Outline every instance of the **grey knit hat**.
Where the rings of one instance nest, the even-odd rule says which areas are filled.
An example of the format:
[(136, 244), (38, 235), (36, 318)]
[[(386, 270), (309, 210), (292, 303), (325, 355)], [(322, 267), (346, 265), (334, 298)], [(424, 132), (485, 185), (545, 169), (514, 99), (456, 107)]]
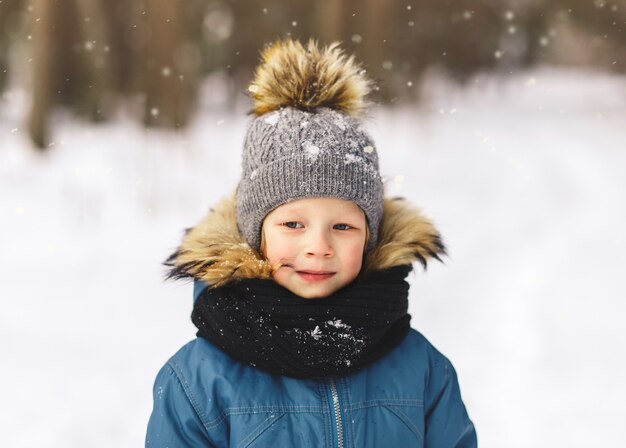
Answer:
[(262, 53), (262, 62), (249, 89), (255, 101), (255, 117), (248, 127), (244, 143), (242, 162), (242, 175), (237, 191), (237, 217), (239, 228), (250, 246), (256, 250), (260, 249), (262, 224), (266, 215), (278, 206), (293, 200), (311, 197), (334, 197), (351, 201), (359, 205), (366, 215), (370, 233), (368, 249), (376, 244), (383, 206), (383, 186), (379, 171), (378, 156), (373, 141), (361, 125), (358, 116), (365, 106), (364, 100), (370, 88), (370, 83), (352, 57), (345, 57), (336, 43), (321, 49), (311, 40), (306, 47), (296, 41), (287, 40), (274, 43)]

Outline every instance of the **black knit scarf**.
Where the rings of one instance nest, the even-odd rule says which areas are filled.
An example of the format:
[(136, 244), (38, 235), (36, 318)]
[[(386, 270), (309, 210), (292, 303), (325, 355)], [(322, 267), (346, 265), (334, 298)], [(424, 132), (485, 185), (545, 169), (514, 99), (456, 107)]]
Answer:
[(192, 313), (192, 320), (198, 329), (197, 335), (212, 342), (233, 358), (271, 373), (300, 378), (314, 378), (343, 375), (355, 371), (380, 358), (400, 343), (409, 331), (408, 298), (408, 284), (404, 279), (411, 270), (411, 266), (400, 266), (370, 274), (324, 299), (303, 299), (270, 280), (250, 279), (238, 281), (218, 288), (209, 288), (199, 296)]

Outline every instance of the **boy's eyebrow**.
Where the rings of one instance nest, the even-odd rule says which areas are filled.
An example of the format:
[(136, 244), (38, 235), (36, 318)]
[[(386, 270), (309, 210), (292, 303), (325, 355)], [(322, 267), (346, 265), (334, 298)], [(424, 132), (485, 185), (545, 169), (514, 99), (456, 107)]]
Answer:
[[(289, 207), (283, 207), (275, 210), (277, 216), (292, 215), (305, 215), (310, 213), (316, 215), (318, 210), (310, 210), (300, 205), (290, 204), (283, 204)], [(364, 214), (362, 210), (342, 210), (336, 214), (336, 216), (331, 218), (339, 221), (349, 219), (358, 219)]]
[(283, 210), (285, 209), (278, 211), (275, 214), (276, 216), (283, 217), (286, 215), (288, 216), (293, 215), (298, 215), (303, 213), (299, 210)]
[[(305, 214), (309, 213), (317, 215), (317, 210), (310, 210), (308, 211), (304, 210), (300, 207), (294, 207), (293, 209), (289, 209), (285, 210), (285, 209), (278, 211), (277, 215), (290, 214)], [(357, 219), (361, 217), (361, 215), (359, 212), (349, 211), (343, 211), (337, 214), (331, 218), (339, 220), (348, 219), (353, 219), (351, 218)]]

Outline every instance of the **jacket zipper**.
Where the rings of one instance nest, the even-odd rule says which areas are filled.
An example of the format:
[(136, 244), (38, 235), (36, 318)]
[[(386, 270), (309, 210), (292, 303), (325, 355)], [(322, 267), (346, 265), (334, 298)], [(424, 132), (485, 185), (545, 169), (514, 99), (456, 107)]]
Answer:
[(331, 378), (330, 381), (330, 385), (332, 400), (332, 404), (334, 412), (335, 419), (337, 432), (337, 448), (344, 448), (343, 429), (339, 397), (336, 385), (335, 380)]

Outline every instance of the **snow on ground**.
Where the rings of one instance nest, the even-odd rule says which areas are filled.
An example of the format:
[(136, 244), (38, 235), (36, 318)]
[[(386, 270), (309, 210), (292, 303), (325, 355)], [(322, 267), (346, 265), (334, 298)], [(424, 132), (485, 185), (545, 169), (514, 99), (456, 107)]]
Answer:
[[(453, 361), (459, 375), (464, 399), (478, 430), (481, 447), (623, 447), (626, 443), (626, 371), (625, 348), (626, 246), (626, 125), (626, 80), (609, 75), (544, 69), (502, 79), (484, 75), (463, 89), (435, 79), (424, 85), (424, 105), (373, 111), (367, 123), (378, 145), (389, 193), (405, 195), (434, 218), (449, 248), (449, 258), (412, 277), (411, 308), (413, 324)], [(162, 261), (175, 248), (185, 227), (195, 224), (211, 205), (234, 189), (238, 178), (240, 148), (247, 119), (242, 111), (228, 112), (225, 106), (203, 103), (196, 123), (181, 134), (143, 130), (122, 113), (114, 123), (91, 126), (59, 114), (52, 148), (41, 156), (29, 146), (23, 123), (26, 95), (14, 89), (0, 99), (0, 380), (2, 387), (0, 417), (2, 447), (140, 447), (151, 408), (151, 386), (159, 367), (196, 332), (190, 322), (191, 285), (162, 282)]]

